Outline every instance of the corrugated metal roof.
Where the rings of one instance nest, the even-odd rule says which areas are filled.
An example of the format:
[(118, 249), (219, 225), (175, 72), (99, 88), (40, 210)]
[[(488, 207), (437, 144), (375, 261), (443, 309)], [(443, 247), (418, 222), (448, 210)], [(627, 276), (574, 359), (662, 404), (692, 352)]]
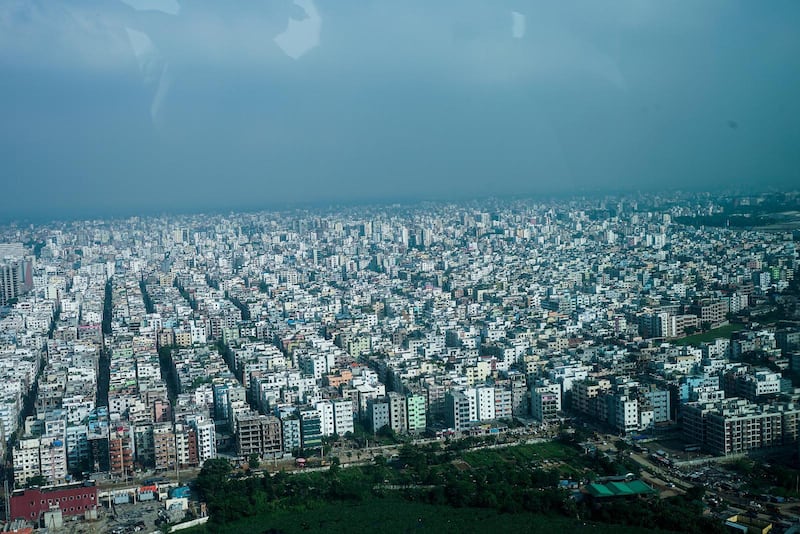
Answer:
[(655, 490), (639, 479), (629, 482), (610, 482), (606, 484), (590, 484), (586, 486), (586, 491), (596, 497), (628, 496), (655, 493)]

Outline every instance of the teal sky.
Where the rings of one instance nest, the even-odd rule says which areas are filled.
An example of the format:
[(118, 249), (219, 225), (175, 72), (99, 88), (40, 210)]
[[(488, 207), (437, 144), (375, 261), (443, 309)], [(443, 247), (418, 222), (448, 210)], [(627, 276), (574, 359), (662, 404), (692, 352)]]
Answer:
[(455, 199), (492, 195), (524, 195), (615, 190), (716, 189), (729, 186), (797, 188), (800, 175), (800, 2), (610, 0), (601, 2), (482, 0), (309, 0), (285, 1), (135, 0), (0, 0), (0, 167), (2, 217), (76, 217), (153, 212), (272, 207), (295, 203), (332, 203), (377, 200)]

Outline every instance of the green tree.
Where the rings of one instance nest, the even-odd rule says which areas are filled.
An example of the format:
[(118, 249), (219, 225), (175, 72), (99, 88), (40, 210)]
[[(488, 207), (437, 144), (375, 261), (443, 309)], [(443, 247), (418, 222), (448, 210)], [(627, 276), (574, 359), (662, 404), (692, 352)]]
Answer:
[(232, 470), (230, 463), (224, 457), (206, 460), (197, 479), (196, 483), (199, 490), (208, 500), (212, 500), (216, 496), (218, 492), (224, 492), (224, 486)]
[(428, 463), (425, 455), (416, 447), (406, 444), (400, 448), (398, 456), (402, 464), (418, 475), (423, 476), (426, 472)]
[(260, 466), (259, 455), (256, 453), (251, 453), (248, 459), (248, 465), (250, 469), (256, 469)]
[(37, 475), (28, 479), (26, 483), (25, 482), (25, 487), (31, 488), (29, 487), (39, 486), (39, 487), (48, 485), (48, 480), (45, 476), (41, 475)]
[(330, 470), (332, 473), (336, 473), (340, 470), (341, 462), (338, 456), (335, 456), (331, 458)]

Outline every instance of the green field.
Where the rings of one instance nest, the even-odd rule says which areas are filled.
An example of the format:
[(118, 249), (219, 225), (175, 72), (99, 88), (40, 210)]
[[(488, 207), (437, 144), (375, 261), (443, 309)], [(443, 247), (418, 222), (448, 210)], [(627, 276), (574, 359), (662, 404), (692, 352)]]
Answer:
[(730, 324), (715, 329), (676, 340), (673, 344), (680, 345), (698, 345), (705, 342), (711, 342), (718, 338), (723, 338), (730, 339), (732, 333), (737, 332), (744, 329), (744, 325), (740, 324)]
[(495, 462), (514, 463), (524, 467), (529, 467), (533, 465), (541, 465), (543, 460), (567, 463), (569, 467), (585, 463), (583, 456), (573, 446), (555, 441), (549, 442), (527, 445), (522, 445), (499, 449), (488, 449), (469, 451), (462, 454), (462, 458), (472, 467), (491, 467)]
[(455, 508), (390, 499), (375, 498), (359, 503), (327, 503), (304, 511), (292, 512), (286, 511), (244, 518), (228, 524), (197, 528), (184, 531), (189, 534), (226, 533), (246, 534), (253, 533), (280, 532), (285, 534), (323, 532), (330, 533), (373, 532), (398, 533), (413, 532), (417, 533), (434, 532), (438, 533), (463, 532), (511, 532), (546, 533), (559, 531), (603, 533), (646, 533), (655, 531), (650, 529), (592, 523), (556, 516), (547, 516), (528, 513), (504, 514), (489, 509)]
[[(396, 460), (343, 469), (334, 464), (327, 471), (237, 478), (224, 458), (207, 461), (195, 482), (196, 488), (208, 504), (212, 524), (192, 531), (199, 534), (213, 532), (260, 533), (382, 531), (391, 532), (472, 532), (490, 529), (517, 529), (523, 532), (542, 532), (560, 529), (583, 530), (587, 521), (587, 529), (604, 532), (644, 532), (623, 525), (656, 526), (677, 531), (707, 532), (718, 526), (713, 519), (701, 517), (702, 505), (696, 499), (677, 497), (670, 500), (644, 499), (635, 502), (612, 500), (598, 508), (571, 498), (570, 492), (558, 489), (559, 480), (634, 472), (636, 468), (601, 456), (586, 456), (566, 437), (561, 441), (463, 451), (437, 451), (411, 446), (401, 447)], [(576, 518), (592, 518), (591, 522)]]

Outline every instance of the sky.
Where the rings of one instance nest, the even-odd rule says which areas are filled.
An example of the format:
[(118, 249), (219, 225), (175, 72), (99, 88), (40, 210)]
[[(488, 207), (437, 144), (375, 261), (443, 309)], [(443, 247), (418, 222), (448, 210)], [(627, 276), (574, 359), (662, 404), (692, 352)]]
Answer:
[(0, 0), (0, 218), (85, 217), (159, 212), (273, 208), (287, 205), (379, 201), (452, 200), (498, 195), (529, 196), (611, 191), (744, 188), (798, 188), (800, 175), (800, 1), (676, 0), (535, 1), (531, 0), (99, 0)]

